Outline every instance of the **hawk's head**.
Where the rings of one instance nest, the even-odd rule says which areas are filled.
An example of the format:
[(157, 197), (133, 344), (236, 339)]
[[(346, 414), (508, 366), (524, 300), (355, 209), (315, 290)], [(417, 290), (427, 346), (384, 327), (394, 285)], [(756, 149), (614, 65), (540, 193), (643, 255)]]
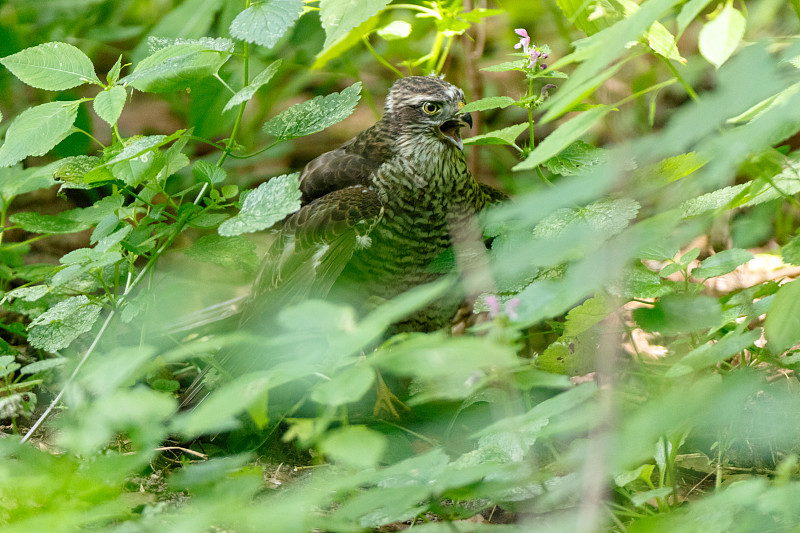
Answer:
[(385, 104), (385, 115), (387, 119), (399, 123), (403, 129), (412, 134), (429, 136), (452, 145), (463, 150), (463, 143), (460, 134), (460, 128), (466, 126), (472, 127), (472, 120), (470, 114), (460, 112), (465, 104), (464, 94), (461, 89), (435, 76), (410, 76), (396, 81), (391, 88)]

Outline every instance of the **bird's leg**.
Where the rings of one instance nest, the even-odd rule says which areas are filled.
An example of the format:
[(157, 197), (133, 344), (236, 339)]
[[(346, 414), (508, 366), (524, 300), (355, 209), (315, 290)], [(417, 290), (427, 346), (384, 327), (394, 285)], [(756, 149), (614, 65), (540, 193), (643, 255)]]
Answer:
[(401, 401), (389, 388), (386, 384), (379, 370), (375, 369), (377, 381), (376, 386), (376, 393), (377, 397), (373, 412), (374, 416), (378, 416), (383, 411), (385, 411), (395, 418), (399, 418), (399, 414), (395, 406), (396, 405), (407, 411), (411, 409)]

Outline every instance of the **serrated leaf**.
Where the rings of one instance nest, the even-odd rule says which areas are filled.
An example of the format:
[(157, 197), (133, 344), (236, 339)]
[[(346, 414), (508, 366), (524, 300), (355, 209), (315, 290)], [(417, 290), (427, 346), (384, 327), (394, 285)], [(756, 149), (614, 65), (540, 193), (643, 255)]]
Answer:
[(55, 163), (41, 167), (31, 167), (24, 170), (21, 165), (17, 165), (10, 168), (4, 168), (0, 167), (0, 196), (3, 196), (6, 202), (10, 203), (13, 198), (21, 194), (52, 186), (57, 183), (52, 176)]
[(185, 250), (186, 255), (200, 261), (213, 263), (228, 269), (241, 269), (252, 273), (258, 265), (259, 259), (255, 251), (255, 243), (240, 236), (225, 237), (215, 234), (210, 234), (202, 237)]
[(79, 102), (75, 101), (65, 102), (56, 101), (29, 108), (16, 117), (12, 122), (7, 130), (4, 143), (0, 149), (0, 167), (8, 167), (30, 156), (38, 156), (43, 155), (68, 136), (77, 116)]
[(116, 123), (124, 107), (127, 95), (125, 89), (120, 86), (114, 86), (110, 90), (100, 92), (95, 98), (93, 102), (93, 107), (98, 116), (112, 126)]
[(709, 257), (701, 262), (700, 266), (692, 270), (691, 274), (696, 278), (704, 279), (723, 275), (732, 272), (741, 265), (753, 259), (753, 255), (746, 250), (735, 248), (722, 251)]
[(683, 217), (695, 216), (707, 211), (721, 208), (726, 206), (743, 192), (751, 184), (741, 184), (733, 186), (726, 187), (700, 196), (696, 198), (692, 198), (684, 202), (680, 207)]
[(528, 61), (523, 59), (524, 60), (516, 60), (502, 63), (482, 68), (481, 69), (482, 71), (491, 72), (520, 71), (525, 72), (525, 67)]
[(23, 212), (16, 213), (10, 217), (10, 221), (24, 230), (34, 233), (51, 234), (66, 234), (81, 231), (90, 227), (91, 225), (87, 223), (69, 218), (63, 214), (54, 216), (35, 212)]
[(494, 96), (492, 97), (488, 97), (475, 101), (469, 103), (464, 106), (461, 111), (466, 113), (482, 111), (499, 108), (505, 108), (517, 102), (513, 98), (506, 96)]
[(328, 47), (323, 48), (316, 56), (311, 68), (314, 69), (320, 69), (333, 59), (341, 56), (351, 48), (362, 42), (361, 36), (370, 34), (376, 27), (380, 19), (380, 15), (375, 15), (362, 23), (355, 29), (347, 34), (344, 38), (340, 39)]
[(603, 319), (616, 308), (605, 296), (599, 294), (594, 297), (589, 299), (579, 306), (572, 309), (566, 316), (565, 327), (563, 337), (574, 337), (586, 331)]
[(336, 42), (345, 37), (354, 29), (384, 9), (390, 0), (328, 0), (320, 4), (320, 20), (327, 36), (322, 49), (327, 49)]
[(560, 153), (609, 113), (613, 108), (606, 106), (599, 106), (583, 112), (576, 117), (563, 124), (541, 142), (535, 148), (525, 160), (511, 168), (515, 171), (533, 169)]
[(608, 151), (604, 149), (595, 147), (582, 141), (576, 141), (570, 145), (555, 157), (544, 162), (544, 166), (552, 173), (566, 176), (584, 173), (587, 169), (605, 162), (608, 157)]
[(701, 55), (718, 69), (735, 51), (744, 35), (746, 24), (746, 18), (729, 2), (714, 19), (704, 25), (698, 36), (698, 45)]
[(640, 206), (635, 200), (626, 198), (615, 199), (605, 198), (581, 208), (563, 208), (556, 211), (542, 221), (534, 228), (533, 235), (538, 238), (552, 238), (575, 225), (584, 226), (602, 235), (606, 238), (621, 232), (638, 213)]
[(230, 25), (230, 33), (235, 38), (270, 48), (274, 46), (299, 17), (303, 9), (303, 0), (268, 0), (264, 2), (255, 2), (248, 8), (237, 15)]
[(23, 82), (35, 88), (57, 91), (69, 89), (85, 83), (101, 84), (95, 73), (91, 60), (79, 49), (69, 44), (60, 42), (50, 42), (26, 49), (1, 59), (1, 63)]
[(100, 158), (93, 156), (78, 155), (65, 158), (58, 162), (53, 172), (53, 177), (61, 181), (68, 182), (83, 182), (84, 176), (100, 164)]
[(32, 346), (51, 352), (66, 348), (79, 336), (92, 328), (102, 309), (99, 305), (92, 304), (86, 296), (82, 295), (68, 298), (60, 302), (32, 321), (28, 328), (28, 340)]
[(316, 385), (311, 392), (311, 398), (314, 402), (335, 407), (360, 400), (371, 387), (375, 377), (374, 372), (369, 366), (361, 365), (346, 369), (338, 373), (331, 380)]
[(521, 123), (498, 130), (492, 131), (485, 134), (479, 135), (464, 139), (464, 145), (476, 144), (477, 145), (491, 145), (495, 144), (510, 145), (515, 145), (516, 138), (529, 127), (527, 123)]
[(62, 366), (67, 363), (69, 359), (61, 357), (57, 358), (45, 359), (23, 366), (20, 370), (20, 374), (26, 375), (27, 374), (34, 374), (55, 368)]
[(362, 426), (349, 426), (329, 431), (319, 445), (320, 451), (335, 461), (352, 467), (363, 468), (374, 466), (381, 458), (388, 443), (386, 437), (382, 434)]
[(382, 38), (388, 41), (398, 40), (406, 38), (409, 36), (412, 30), (412, 26), (408, 22), (397, 20), (391, 22), (382, 28), (378, 29), (376, 33)]
[(287, 140), (316, 133), (347, 118), (353, 111), (360, 98), (361, 83), (357, 82), (338, 93), (334, 93), (324, 96), (318, 96), (311, 100), (293, 106), (268, 121), (263, 127), (264, 132), (275, 137), (279, 140)]
[(266, 229), (296, 210), (300, 208), (299, 173), (294, 173), (274, 178), (260, 186), (247, 195), (240, 211), (237, 215), (220, 224), (218, 231), (220, 236), (228, 237)]
[(770, 305), (764, 325), (767, 347), (771, 354), (777, 355), (800, 343), (800, 282), (795, 280), (781, 286), (775, 295)]
[(192, 169), (192, 173), (196, 180), (203, 182), (208, 182), (213, 184), (220, 183), (226, 179), (227, 175), (226, 171), (222, 168), (203, 160), (197, 160)]
[(248, 86), (243, 88), (233, 95), (223, 108), (223, 112), (227, 111), (240, 104), (250, 100), (255, 94), (258, 89), (269, 82), (277, 71), (281, 64), (280, 58), (272, 63), (252, 80)]
[(159, 93), (185, 89), (195, 81), (215, 74), (228, 59), (234, 50), (234, 43), (228, 39), (220, 38), (214, 39), (206, 38), (194, 40), (179, 40), (158, 50), (138, 63), (133, 72), (119, 81), (120, 85), (129, 85), (141, 91)]

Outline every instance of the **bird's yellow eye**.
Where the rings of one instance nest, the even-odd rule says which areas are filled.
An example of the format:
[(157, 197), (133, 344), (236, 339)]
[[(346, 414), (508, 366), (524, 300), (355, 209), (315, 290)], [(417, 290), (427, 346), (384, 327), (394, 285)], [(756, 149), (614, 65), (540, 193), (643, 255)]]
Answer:
[(422, 109), (426, 114), (431, 115), (438, 113), (442, 107), (438, 104), (433, 102), (426, 102), (422, 104)]

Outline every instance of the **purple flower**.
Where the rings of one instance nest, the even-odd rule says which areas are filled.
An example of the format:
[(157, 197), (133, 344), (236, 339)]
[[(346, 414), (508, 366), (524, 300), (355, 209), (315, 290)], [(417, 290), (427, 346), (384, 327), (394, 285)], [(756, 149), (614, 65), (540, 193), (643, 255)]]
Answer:
[(484, 301), (489, 308), (488, 313), (489, 318), (495, 318), (500, 312), (500, 303), (498, 297), (495, 295), (489, 295), (484, 298)]
[(520, 41), (513, 47), (516, 49), (522, 48), (525, 54), (529, 54), (530, 38), (526, 30), (521, 28), (517, 28), (519, 29), (515, 29), (515, 33), (520, 36)]
[(518, 316), (517, 309), (521, 301), (520, 299), (515, 297), (507, 301), (505, 307), (505, 311), (508, 317), (512, 320), (517, 320)]
[(545, 64), (541, 64), (540, 66), (541, 70), (543, 70), (547, 69), (547, 65)]

